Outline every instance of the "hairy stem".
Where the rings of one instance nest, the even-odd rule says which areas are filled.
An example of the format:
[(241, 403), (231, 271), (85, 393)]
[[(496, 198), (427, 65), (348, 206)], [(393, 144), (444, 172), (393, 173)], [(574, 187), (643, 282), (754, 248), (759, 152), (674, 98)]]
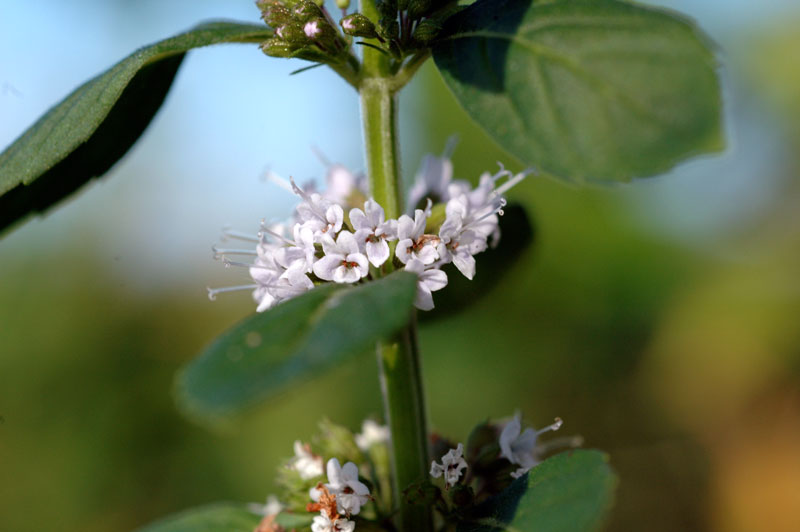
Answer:
[[(377, 352), (385, 414), (392, 436), (393, 501), (398, 529), (402, 531), (431, 532), (433, 528), (431, 508), (427, 506), (413, 506), (406, 503), (402, 491), (413, 483), (424, 480), (427, 476), (428, 463), (426, 414), (421, 376), (420, 359), (416, 329), (416, 315), (408, 326), (392, 340), (379, 343)], [(397, 126), (397, 107), (396, 86), (391, 80), (390, 58), (379, 51), (365, 46), (363, 50), (363, 65), (359, 89), (365, 147), (366, 167), (372, 197), (383, 207), (387, 218), (398, 218), (403, 211)], [(360, 0), (360, 12), (374, 20), (378, 19), (374, 0)]]

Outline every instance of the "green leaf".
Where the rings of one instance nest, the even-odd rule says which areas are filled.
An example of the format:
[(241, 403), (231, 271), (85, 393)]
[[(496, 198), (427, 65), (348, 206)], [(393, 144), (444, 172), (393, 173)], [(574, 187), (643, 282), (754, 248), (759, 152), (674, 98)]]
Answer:
[(214, 419), (235, 412), (258, 401), (266, 399), (293, 384), (299, 379), (313, 376), (353, 355), (359, 354), (371, 347), (380, 339), (391, 335), (408, 323), (416, 292), (416, 276), (405, 272), (398, 272), (384, 278), (354, 287), (326, 284), (259, 314), (248, 317), (218, 338), (197, 358), (188, 364), (178, 377), (177, 390), (179, 402), (189, 413)]
[(667, 11), (611, 0), (569, 0), (534, 2), (530, 0), (480, 0), (447, 20), (443, 38), (433, 46), (434, 60), (448, 86), (469, 115), (505, 149), (524, 162), (560, 178), (575, 181), (620, 181), (664, 172), (686, 157), (722, 149), (719, 84), (715, 70), (716, 62), (706, 38), (690, 20)]
[(218, 503), (185, 511), (158, 521), (137, 530), (136, 532), (252, 532), (261, 520), (261, 517), (248, 511), (244, 505), (231, 503)]
[(91, 179), (105, 173), (123, 156), (144, 131), (163, 102), (186, 52), (193, 48), (225, 42), (254, 43), (268, 39), (273, 32), (264, 26), (226, 22), (204, 23), (187, 32), (140, 49), (95, 78), (85, 83), (52, 108), (0, 155), (0, 230), (33, 213), (41, 212), (74, 192)]
[(503, 492), (476, 506), (465, 521), (459, 524), (457, 532), (488, 532), (505, 530), (511, 532), (577, 532), (592, 531), (600, 529), (612, 504), (617, 478), (608, 464), (608, 456), (596, 450), (573, 450), (564, 452), (548, 459), (536, 467), (528, 474), (517, 479)]

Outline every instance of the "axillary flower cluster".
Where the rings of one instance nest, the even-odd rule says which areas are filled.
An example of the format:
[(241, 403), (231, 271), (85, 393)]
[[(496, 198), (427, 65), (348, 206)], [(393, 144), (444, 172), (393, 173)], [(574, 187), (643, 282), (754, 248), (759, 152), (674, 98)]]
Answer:
[[(292, 180), (288, 182), (272, 174), (270, 178), (301, 199), (290, 223), (267, 223), (262, 220), (260, 231), (255, 236), (226, 230), (223, 237), (253, 243), (253, 248), (241, 249), (213, 247), (215, 257), (227, 265), (247, 268), (253, 284), (207, 290), (212, 301), (218, 293), (236, 290), (251, 290), (259, 312), (328, 282), (353, 284), (368, 281), (400, 268), (418, 275), (415, 306), (423, 311), (434, 308), (432, 292), (445, 288), (449, 279), (442, 267), (451, 263), (471, 281), (476, 272), (475, 255), (498, 243), (500, 235), (498, 215), (502, 215), (506, 201), (502, 194), (527, 176), (529, 172), (514, 174), (501, 165), (498, 172), (481, 174), (477, 187), (473, 187), (466, 181), (453, 179), (452, 163), (448, 157), (427, 155), (410, 191), (407, 213), (396, 219), (386, 219), (384, 207), (368, 196), (364, 178), (339, 165), (330, 165), (327, 174), (327, 189), (318, 193), (312, 186), (300, 187)], [(253, 262), (234, 261), (231, 256), (254, 256)]]
[(502, 491), (513, 481), (529, 471), (552, 449), (581, 445), (577, 438), (555, 439), (543, 444), (537, 440), (542, 434), (558, 430), (562, 424), (560, 419), (539, 431), (529, 427), (522, 430), (521, 416), (518, 412), (513, 418), (493, 423), (487, 421), (474, 428), (466, 443), (456, 443), (435, 434), (430, 436), (430, 455), (437, 458), (431, 462), (429, 478), (403, 488), (402, 493), (393, 493), (391, 487), (389, 453), (391, 438), (388, 428), (371, 420), (364, 421), (361, 434), (355, 434), (347, 428), (324, 420), (313, 444), (295, 441), (294, 455), (279, 468), (277, 482), (281, 490), (278, 496), (270, 496), (265, 504), (252, 504), (250, 510), (263, 517), (255, 532), (283, 532), (310, 528), (312, 532), (351, 532), (355, 529), (376, 530), (389, 522), (394, 512), (393, 497), (401, 497), (416, 505), (426, 505), (437, 509), (445, 523), (455, 525), (470, 515), (470, 509)]

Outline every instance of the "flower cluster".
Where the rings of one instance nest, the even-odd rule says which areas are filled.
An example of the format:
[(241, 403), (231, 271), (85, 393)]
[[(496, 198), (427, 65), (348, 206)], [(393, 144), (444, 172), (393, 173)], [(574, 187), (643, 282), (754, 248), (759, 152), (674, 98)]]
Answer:
[[(320, 424), (320, 431), (311, 444), (298, 441), (294, 442), (294, 456), (280, 468), (277, 483), (282, 488), (278, 498), (269, 496), (266, 504), (252, 504), (250, 511), (263, 517), (256, 532), (283, 532), (290, 529), (310, 528), (314, 532), (353, 532), (356, 528), (372, 530), (383, 527), (396, 511), (397, 499), (392, 486), (390, 458), (390, 435), (388, 427), (369, 420), (363, 422), (361, 433), (355, 433), (345, 427), (323, 420)], [(504, 491), (518, 478), (527, 472), (553, 449), (580, 446), (580, 438), (553, 439), (543, 444), (538, 439), (545, 432), (558, 430), (562, 424), (560, 418), (544, 429), (523, 428), (520, 415), (498, 423), (484, 422), (473, 429), (466, 443), (454, 443), (436, 435), (431, 435), (431, 454), (438, 459), (431, 462), (430, 476), (441, 481), (425, 480), (403, 487), (401, 496), (409, 503), (433, 506), (445, 521), (455, 524), (471, 513), (475, 506)]]
[[(442, 267), (451, 263), (470, 280), (476, 273), (475, 255), (497, 243), (500, 235), (498, 218), (506, 202), (502, 194), (526, 176), (527, 171), (515, 175), (501, 166), (496, 174), (484, 173), (474, 189), (468, 182), (452, 179), (452, 165), (448, 157), (427, 156), (411, 190), (408, 214), (402, 214), (396, 219), (387, 219), (383, 207), (367, 195), (363, 179), (339, 165), (330, 165), (327, 178), (328, 186), (323, 194), (272, 175), (273, 180), (300, 198), (291, 223), (261, 224), (261, 230), (254, 236), (227, 230), (224, 236), (253, 243), (254, 249), (228, 249), (214, 247), (215, 257), (224, 261), (227, 266), (246, 267), (254, 283), (242, 286), (208, 290), (211, 300), (220, 292), (243, 289), (251, 290), (259, 312), (305, 292), (324, 282), (357, 283), (378, 277), (391, 270), (401, 268), (418, 275), (416, 306), (423, 311), (434, 308), (432, 292), (445, 288), (449, 279)], [(250, 255), (254, 259), (250, 264), (229, 259), (233, 255)]]

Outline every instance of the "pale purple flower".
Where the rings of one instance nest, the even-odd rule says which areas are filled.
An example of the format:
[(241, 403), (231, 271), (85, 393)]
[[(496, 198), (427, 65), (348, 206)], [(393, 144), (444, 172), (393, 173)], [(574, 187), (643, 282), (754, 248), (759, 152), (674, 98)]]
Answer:
[(417, 274), (418, 278), (415, 302), (415, 306), (421, 310), (430, 310), (434, 308), (432, 292), (444, 288), (447, 284), (447, 276), (445, 272), (437, 268), (426, 269), (424, 264), (419, 259), (411, 259), (406, 265), (405, 270)]
[[(361, 507), (370, 500), (370, 493), (368, 487), (358, 480), (358, 467), (352, 462), (347, 462), (343, 467), (335, 457), (327, 462), (327, 472), (328, 482), (325, 486), (336, 498), (338, 512), (348, 515), (357, 515), (360, 511)], [(321, 490), (313, 488), (308, 492), (312, 500), (319, 502), (321, 494)]]
[(463, 444), (459, 443), (456, 449), (452, 449), (441, 458), (441, 464), (434, 462), (431, 463), (430, 475), (435, 478), (444, 477), (446, 485), (448, 489), (454, 486), (460, 478), (463, 471), (469, 466), (463, 457)]
[(322, 245), (325, 255), (313, 264), (313, 272), (321, 279), (341, 283), (354, 283), (369, 274), (369, 265), (367, 257), (361, 253), (354, 235), (347, 231), (341, 231), (336, 241), (328, 235), (324, 235)]
[(357, 446), (363, 451), (368, 451), (374, 445), (385, 444), (390, 441), (390, 431), (387, 425), (380, 425), (373, 420), (367, 419), (362, 424), (362, 429), (361, 433), (355, 435), (355, 441)]
[(360, 247), (364, 249), (369, 260), (376, 268), (380, 266), (390, 257), (390, 250), (388, 242), (397, 238), (397, 220), (386, 220), (383, 208), (373, 199), (369, 199), (364, 205), (364, 210), (356, 208), (352, 209), (349, 214), (350, 221), (355, 231), (355, 237)]
[(315, 516), (311, 525), (312, 532), (353, 532), (355, 528), (355, 522), (342, 518), (337, 518), (333, 520), (323, 510), (319, 516)]
[(289, 464), (290, 468), (298, 472), (302, 479), (306, 480), (321, 476), (323, 473), (323, 462), (322, 457), (313, 453), (309, 445), (298, 440), (294, 442), (294, 448), (295, 456)]
[(429, 200), (426, 210), (416, 209), (413, 219), (407, 215), (400, 216), (397, 225), (397, 233), (398, 243), (395, 250), (396, 257), (404, 264), (413, 259), (420, 260), (423, 264), (428, 265), (436, 261), (439, 257), (436, 247), (440, 238), (433, 235), (424, 235), (426, 224), (431, 212), (431, 204)]
[(540, 462), (537, 450), (537, 439), (539, 435), (545, 432), (558, 430), (564, 422), (558, 417), (553, 424), (537, 431), (532, 428), (528, 428), (521, 432), (521, 424), (519, 412), (506, 425), (499, 436), (499, 444), (501, 451), (501, 456), (513, 464), (521, 466), (510, 474), (513, 478), (518, 478)]

